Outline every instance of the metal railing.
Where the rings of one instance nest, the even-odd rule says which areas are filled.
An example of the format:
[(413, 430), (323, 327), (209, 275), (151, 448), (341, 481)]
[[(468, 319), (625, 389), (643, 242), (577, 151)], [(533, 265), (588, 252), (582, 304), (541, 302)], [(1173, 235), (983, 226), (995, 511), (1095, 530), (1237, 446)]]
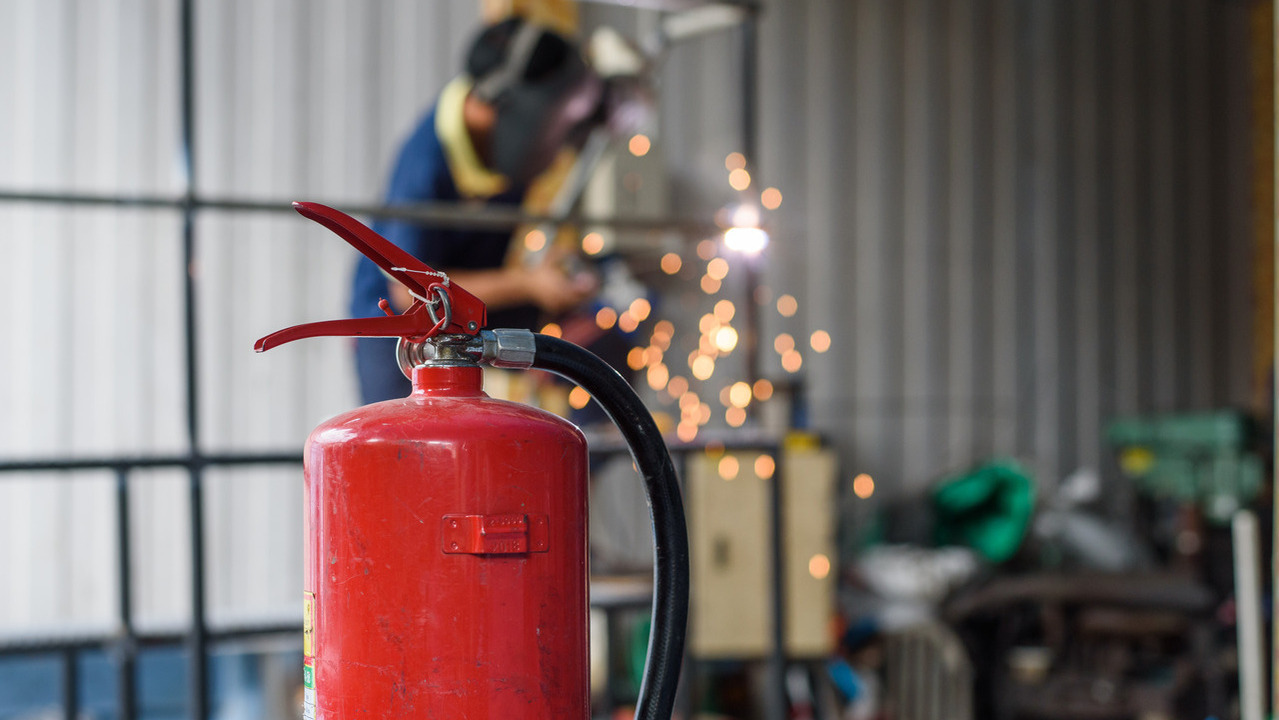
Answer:
[[(116, 579), (119, 610), (115, 631), (89, 635), (33, 637), (0, 641), (0, 657), (58, 655), (62, 668), (60, 681), (61, 717), (65, 720), (76, 720), (80, 714), (78, 658), (85, 652), (102, 651), (114, 660), (117, 718), (131, 720), (138, 716), (136, 659), (142, 648), (185, 645), (188, 661), (188, 715), (198, 720), (210, 717), (208, 658), (211, 645), (254, 637), (292, 633), (300, 640), (301, 623), (258, 623), (211, 629), (205, 609), (206, 565), (204, 552), (203, 521), (204, 470), (211, 467), (302, 466), (301, 453), (190, 454), (186, 455), (105, 458), (39, 459), (0, 462), (0, 482), (19, 473), (65, 473), (69, 471), (110, 471), (114, 476), (114, 512), (116, 520)], [(130, 534), (131, 473), (151, 469), (186, 469), (190, 491), (188, 548), (191, 568), (192, 612), (186, 632), (143, 632), (135, 625), (132, 611), (134, 578)], [(699, 441), (670, 447), (683, 476), (688, 455), (713, 447), (727, 451), (756, 450), (771, 452), (778, 462), (770, 488), (772, 650), (768, 659), (769, 674), (777, 689), (784, 687), (785, 658), (784, 555), (782, 551), (782, 455), (777, 437), (747, 432), (704, 437)], [(629, 452), (619, 440), (611, 438), (588, 438), (590, 455), (599, 459)], [(766, 717), (785, 717), (784, 695), (778, 692)], [(592, 602), (593, 606), (609, 609), (609, 602)]]
[[(108, 471), (114, 475), (115, 499), (118, 619), (115, 631), (93, 635), (0, 641), (0, 657), (57, 655), (61, 660), (62, 718), (73, 720), (80, 714), (78, 657), (84, 652), (102, 650), (115, 659), (118, 719), (130, 720), (138, 715), (136, 661), (143, 647), (185, 645), (188, 667), (188, 716), (197, 720), (210, 717), (209, 645), (256, 636), (300, 632), (302, 622), (249, 625), (211, 630), (207, 612), (204, 508), (206, 469), (227, 466), (301, 466), (301, 453), (206, 453), (201, 450), (196, 281), (191, 271), (196, 257), (196, 216), (201, 212), (292, 212), (290, 199), (271, 200), (205, 196), (196, 192), (195, 113), (195, 0), (179, 0), (179, 146), (183, 191), (180, 195), (110, 194), (35, 191), (0, 187), (0, 202), (180, 211), (181, 217), (184, 375), (186, 398), (185, 435), (187, 454), (86, 458), (42, 458), (0, 461), (0, 483), (18, 473), (64, 473), (68, 471)], [(138, 470), (167, 468), (185, 471), (188, 497), (191, 616), (186, 632), (140, 632), (134, 623), (130, 503), (132, 474)], [(393, 207), (331, 202), (343, 210), (358, 215), (453, 227), (512, 228), (522, 224), (570, 224), (640, 231), (666, 231), (697, 239), (721, 231), (715, 224), (699, 219), (624, 219), (576, 214), (554, 217), (490, 208), (479, 211), (461, 204), (439, 203)], [(661, 10), (680, 10), (709, 5), (724, 5), (744, 10), (742, 51), (744, 96), (742, 110), (745, 149), (754, 150), (755, 23), (759, 4), (750, 0), (654, 0), (647, 5)], [(781, 529), (779, 481), (773, 483), (773, 608), (775, 648), (769, 671), (779, 689), (784, 683)], [(742, 437), (717, 444), (732, 449), (778, 449), (777, 439)], [(591, 447), (592, 455), (626, 452), (621, 446), (604, 442)], [(706, 447), (706, 443), (671, 448), (677, 456)], [(766, 716), (780, 719), (786, 714), (783, 705), (771, 707)]]
[[(104, 469), (114, 474), (114, 510), (116, 522), (116, 580), (119, 611), (115, 632), (79, 637), (40, 637), (0, 641), (0, 656), (56, 654), (61, 657), (63, 671), (61, 680), (62, 716), (67, 720), (76, 720), (79, 710), (77, 657), (86, 650), (104, 650), (115, 660), (118, 718), (125, 720), (137, 717), (135, 663), (142, 646), (187, 644), (189, 655), (191, 684), (189, 694), (193, 718), (208, 717), (207, 655), (209, 643), (260, 635), (300, 631), (300, 624), (257, 625), (210, 631), (204, 603), (206, 573), (203, 546), (203, 470), (210, 466), (301, 465), (301, 453), (201, 455), (193, 452), (187, 455), (122, 458), (49, 459), (0, 462), (0, 481), (17, 473), (47, 473)], [(138, 469), (185, 469), (190, 480), (189, 539), (193, 601), (191, 624), (186, 633), (139, 633), (133, 618), (133, 583), (130, 506), (130, 475)]]

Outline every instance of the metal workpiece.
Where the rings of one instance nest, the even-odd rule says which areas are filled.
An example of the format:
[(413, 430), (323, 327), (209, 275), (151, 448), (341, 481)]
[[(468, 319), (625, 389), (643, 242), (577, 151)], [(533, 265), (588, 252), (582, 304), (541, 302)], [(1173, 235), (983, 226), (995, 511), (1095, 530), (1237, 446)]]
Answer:
[(497, 368), (524, 369), (532, 367), (536, 353), (536, 342), (534, 333), (524, 329), (496, 329), (482, 331), (480, 335), (483, 345), (481, 362)]

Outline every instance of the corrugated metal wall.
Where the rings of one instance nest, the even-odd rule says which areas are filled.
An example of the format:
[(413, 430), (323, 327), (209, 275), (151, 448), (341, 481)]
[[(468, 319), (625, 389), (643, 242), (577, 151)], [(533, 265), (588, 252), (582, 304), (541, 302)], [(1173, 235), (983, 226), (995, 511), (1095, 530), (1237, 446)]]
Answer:
[[(1078, 465), (1103, 465), (1100, 426), (1115, 413), (1211, 407), (1248, 401), (1247, 4), (1205, 0), (769, 0), (761, 27), (758, 183), (784, 192), (765, 278), (772, 295), (796, 294), (801, 312), (790, 320), (766, 310), (764, 349), (774, 334), (829, 330), (835, 347), (824, 355), (806, 351), (803, 369), (811, 423), (837, 441), (849, 472), (870, 472), (888, 492), (918, 489), (939, 473), (995, 453), (1022, 456), (1049, 482)], [(202, 194), (374, 201), (394, 147), (452, 70), (479, 12), (471, 1), (197, 2), (196, 175)], [(0, 205), (0, 294), (0, 456), (181, 452), (186, 442), (182, 359), (180, 219), (176, 213)], [(176, 3), (156, 0), (21, 0), (0, 6), (0, 77), (0, 185), (5, 188), (179, 194)], [(298, 218), (206, 213), (198, 224), (200, 442), (207, 451), (296, 448), (316, 421), (354, 402), (342, 341), (300, 343), (257, 358), (249, 349), (255, 337), (287, 324), (341, 315), (351, 256), (333, 235)], [(110, 479), (87, 476), (69, 484), (0, 480), (0, 630), (76, 619), (109, 622), (111, 546)], [(300, 561), (298, 478), (291, 474), (236, 469), (209, 475), (210, 610), (218, 617), (296, 611)], [(723, 32), (673, 49), (663, 68), (662, 142), (678, 212), (707, 212), (728, 198), (723, 157), (739, 148), (738, 38)], [(181, 474), (153, 473), (137, 478), (139, 614), (154, 623), (182, 618), (187, 606)], [(634, 12), (591, 7), (588, 19)], [(769, 376), (788, 376), (766, 350)]]
[(1200, 0), (928, 0), (833, 2), (770, 2), (762, 26), (760, 176), (784, 192), (773, 253), (775, 290), (800, 297), (798, 323), (770, 314), (773, 332), (831, 331), (835, 345), (829, 353), (805, 355), (812, 423), (838, 441), (851, 473), (870, 472), (889, 492), (919, 489), (940, 474), (996, 453), (1023, 458), (1050, 484), (1078, 466), (1107, 467), (1100, 436), (1105, 419), (1121, 413), (1178, 411), (1249, 403), (1249, 388), (1248, 61), (1245, 33), (1249, 4)]
[[(479, 6), (473, 2), (248, 0), (196, 3), (195, 189), (203, 195), (375, 203), (392, 153), (460, 61), (462, 47), (478, 23)], [(0, 204), (0, 338), (0, 458), (185, 452), (187, 445), (182, 333), (181, 228), (179, 213)], [(154, 0), (24, 0), (0, 6), (0, 188), (169, 195), (183, 191), (179, 147), (178, 2)], [(320, 419), (356, 404), (348, 355), (341, 340), (304, 343), (257, 357), (251, 350), (255, 338), (289, 324), (342, 316), (353, 254), (337, 237), (300, 217), (206, 212), (198, 217), (197, 236), (201, 447), (205, 452), (296, 449)], [(87, 474), (72, 481), (0, 478), (0, 631), (77, 623), (109, 624), (114, 617), (112, 477)], [(301, 578), (300, 476), (292, 471), (212, 470), (206, 476), (210, 615), (216, 620), (297, 615)], [(180, 622), (189, 612), (185, 475), (180, 470), (135, 474), (136, 615), (143, 626)]]

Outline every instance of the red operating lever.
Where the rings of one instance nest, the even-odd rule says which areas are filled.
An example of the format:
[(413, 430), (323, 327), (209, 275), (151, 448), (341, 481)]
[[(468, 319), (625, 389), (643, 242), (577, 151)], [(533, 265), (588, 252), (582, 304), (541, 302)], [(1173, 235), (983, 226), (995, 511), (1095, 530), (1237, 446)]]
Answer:
[(438, 334), (462, 334), (475, 335), (486, 325), (486, 308), (483, 302), (463, 288), (449, 282), (447, 276), (426, 265), (345, 213), (318, 203), (296, 201), (293, 206), (300, 214), (327, 227), (373, 261), (388, 275), (405, 286), (415, 299), (402, 315), (393, 314), (384, 300), (382, 307), (388, 314), (383, 317), (322, 321), (289, 327), (261, 338), (255, 343), (255, 350), (261, 352), (294, 340), (322, 336), (400, 337), (418, 343)]

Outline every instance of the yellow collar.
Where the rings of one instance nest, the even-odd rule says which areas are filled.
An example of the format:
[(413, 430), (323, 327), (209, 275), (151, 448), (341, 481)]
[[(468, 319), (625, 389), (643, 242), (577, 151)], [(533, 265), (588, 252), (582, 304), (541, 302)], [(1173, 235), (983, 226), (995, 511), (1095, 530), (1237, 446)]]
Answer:
[(435, 130), (445, 152), (447, 163), (456, 186), (462, 196), (468, 198), (486, 198), (502, 193), (508, 186), (505, 176), (488, 170), (482, 163), (466, 129), (463, 118), (463, 105), (472, 86), (470, 81), (464, 78), (457, 78), (450, 82), (441, 93), (437, 104), (435, 118)]

